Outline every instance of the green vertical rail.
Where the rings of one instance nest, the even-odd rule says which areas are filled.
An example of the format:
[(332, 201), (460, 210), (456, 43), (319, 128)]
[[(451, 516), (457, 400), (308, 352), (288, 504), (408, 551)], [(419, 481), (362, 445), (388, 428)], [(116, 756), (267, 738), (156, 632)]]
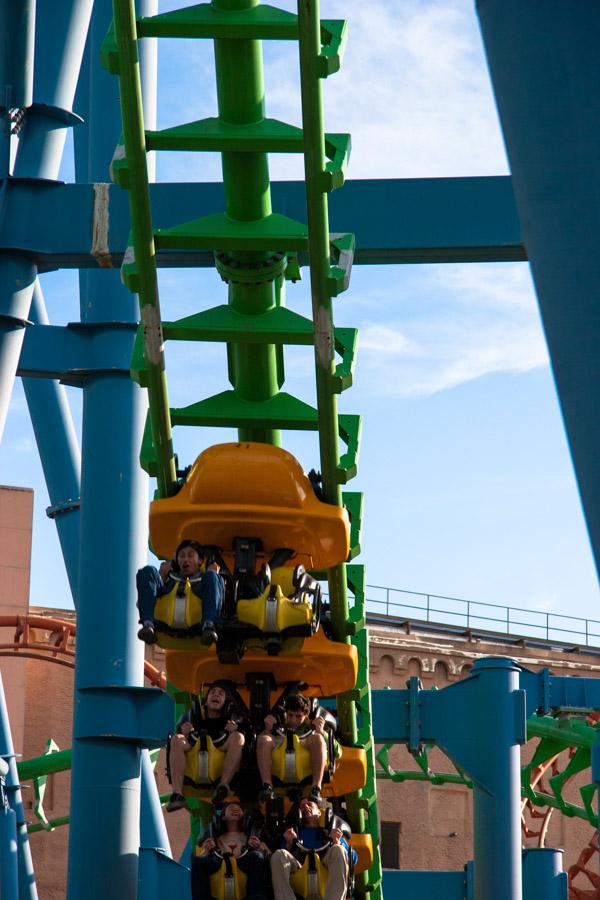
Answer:
[[(317, 396), (319, 413), (320, 456), (325, 500), (338, 506), (342, 504), (337, 399), (334, 389), (335, 365), (335, 336), (333, 324), (332, 297), (335, 293), (331, 275), (330, 248), (322, 93), (319, 65), (321, 48), (319, 0), (298, 0), (300, 65), (306, 189)], [(359, 795), (347, 796), (347, 807), (352, 828), (360, 833), (369, 832), (373, 838), (374, 861), (370, 871), (357, 878), (357, 889), (362, 893), (368, 890), (375, 899), (381, 896), (381, 872), (376, 805), (375, 763), (371, 727), (371, 712), (368, 679), (368, 637), (364, 626), (354, 639), (359, 653), (359, 672), (355, 690), (338, 698), (340, 729), (346, 740), (353, 744), (362, 743), (367, 754), (367, 783)], [(336, 641), (350, 641), (348, 625), (349, 615), (346, 563), (329, 570), (328, 577), (333, 631)], [(361, 703), (361, 734), (357, 728), (356, 699)], [(355, 605), (364, 604), (364, 591), (362, 596), (355, 594)]]
[[(325, 140), (323, 126), (322, 93), (318, 67), (321, 48), (319, 8), (317, 0), (299, 0), (299, 46), (308, 227), (317, 393), (319, 416), (320, 457), (325, 501), (338, 506), (342, 506), (342, 495), (339, 474), (339, 430), (336, 395), (333, 388), (335, 368), (335, 348), (330, 281), (330, 249), (327, 198), (325, 176)], [(333, 627), (336, 640), (347, 641), (346, 624), (348, 617), (347, 582), (344, 564), (329, 570), (329, 588)]]
[(177, 480), (165, 370), (164, 348), (158, 290), (154, 240), (151, 215), (145, 137), (143, 122), (141, 85), (138, 57), (134, 4), (114, 2), (114, 16), (119, 58), (120, 98), (128, 169), (127, 173), (132, 231), (133, 260), (138, 272), (137, 290), (143, 327), (152, 438), (157, 459), (156, 473), (159, 496), (169, 496), (177, 490)]

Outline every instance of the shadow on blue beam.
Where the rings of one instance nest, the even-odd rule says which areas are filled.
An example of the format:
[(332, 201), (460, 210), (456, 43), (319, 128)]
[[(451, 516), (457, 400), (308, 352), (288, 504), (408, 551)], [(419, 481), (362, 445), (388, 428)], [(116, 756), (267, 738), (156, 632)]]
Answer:
[[(473, 870), (473, 862), (468, 862), (463, 871), (401, 871), (383, 870), (383, 890), (385, 900), (473, 900), (474, 895)], [(546, 848), (534, 848), (522, 850), (523, 866), (523, 900), (567, 900), (568, 888), (567, 874), (562, 871), (562, 850)]]
[(383, 895), (386, 900), (465, 900), (469, 895), (467, 891), (467, 877), (465, 871), (447, 871), (431, 872), (383, 870)]
[[(356, 180), (347, 182), (345, 189), (330, 196), (330, 223), (331, 233), (353, 231), (357, 237), (355, 264), (377, 264), (522, 261), (526, 256), (509, 176), (461, 178)], [(23, 251), (33, 258), (41, 271), (62, 268), (120, 267), (130, 231), (127, 193), (114, 185), (49, 183), (32, 186), (25, 181), (9, 180), (5, 183), (3, 204), (0, 208), (0, 250)], [(222, 210), (224, 203), (221, 183), (160, 183), (150, 185), (154, 228), (168, 227)], [(304, 186), (302, 182), (276, 182), (272, 184), (273, 209), (295, 219), (306, 221)], [(159, 267), (213, 267), (214, 261), (212, 251), (161, 251), (156, 255)]]
[(190, 870), (164, 854), (154, 849), (141, 848), (139, 859), (139, 881), (138, 900), (163, 900), (168, 897), (184, 899), (190, 896)]

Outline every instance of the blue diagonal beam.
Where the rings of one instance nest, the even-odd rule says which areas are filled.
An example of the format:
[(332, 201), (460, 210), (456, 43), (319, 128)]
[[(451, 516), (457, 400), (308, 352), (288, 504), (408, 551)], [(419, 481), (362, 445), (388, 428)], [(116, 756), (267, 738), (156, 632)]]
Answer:
[[(330, 197), (331, 234), (352, 231), (357, 235), (356, 264), (510, 261), (525, 260), (510, 178), (498, 176), (465, 178), (364, 180), (347, 182), (344, 190)], [(12, 180), (7, 184), (0, 212), (0, 248), (18, 249), (32, 255), (41, 268), (94, 268), (100, 266), (120, 266), (130, 230), (126, 192), (116, 186), (84, 184), (32, 184)], [(222, 186), (216, 183), (164, 184), (150, 185), (154, 227), (164, 228), (223, 209)], [(301, 182), (272, 183), (273, 208), (291, 218), (306, 221), (304, 190)], [(205, 251), (162, 251), (157, 254), (159, 266), (214, 266), (213, 253)], [(58, 222), (54, 213), (58, 208), (62, 213)]]
[(597, 248), (600, 231), (600, 167), (597, 154), (600, 141), (600, 55), (600, 7), (595, 3), (575, 3), (570, 0), (549, 0), (543, 3), (524, 3), (519, 0), (481, 0), (477, 4), (492, 79), (512, 172), (514, 190), (575, 467), (597, 565), (600, 569), (600, 352), (600, 255)]
[(27, 327), (17, 373), (22, 376), (60, 379), (63, 383), (80, 386), (90, 377), (100, 374), (128, 373), (137, 324), (124, 322), (103, 323), (71, 323), (66, 326), (32, 325)]

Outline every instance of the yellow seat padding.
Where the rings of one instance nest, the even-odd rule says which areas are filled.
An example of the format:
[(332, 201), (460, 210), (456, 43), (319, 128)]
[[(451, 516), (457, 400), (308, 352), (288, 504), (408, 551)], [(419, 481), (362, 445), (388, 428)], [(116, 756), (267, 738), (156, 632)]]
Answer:
[(215, 748), (211, 738), (208, 735), (206, 739), (207, 747), (206, 751), (201, 751), (201, 742), (199, 738), (195, 745), (185, 756), (184, 785), (184, 796), (197, 796), (198, 792), (203, 793), (221, 776), (225, 754), (223, 750)]
[(303, 864), (300, 868), (291, 874), (290, 879), (290, 885), (295, 893), (305, 898), (317, 896), (323, 898), (325, 893), (328, 877), (328, 871), (325, 865), (321, 861), (318, 855), (315, 853), (315, 870), (314, 883), (311, 883), (309, 871), (309, 858), (308, 853)]
[(352, 689), (356, 685), (358, 655), (355, 646), (330, 641), (320, 628), (316, 635), (304, 639), (301, 653), (269, 656), (264, 653), (247, 652), (239, 663), (220, 663), (217, 657), (214, 646), (194, 652), (176, 649), (166, 651), (166, 668), (168, 680), (178, 689), (196, 694), (200, 693), (202, 686), (218, 679), (229, 679), (239, 687), (244, 687), (247, 673), (271, 671), (278, 687), (292, 681), (305, 681), (309, 687), (305, 692), (312, 696), (329, 696)]
[(279, 782), (283, 784), (300, 784), (311, 777), (312, 767), (310, 751), (306, 745), (295, 733), (293, 739), (293, 754), (287, 752), (287, 738), (284, 734), (282, 742), (272, 753), (272, 776)]
[(247, 876), (238, 868), (236, 859), (232, 856), (230, 860), (232, 872), (231, 879), (226, 874), (226, 865), (224, 860), (220, 869), (210, 877), (211, 892), (212, 896), (216, 900), (243, 900), (246, 895), (246, 886)]
[(280, 585), (274, 585), (274, 592), (270, 584), (260, 597), (246, 600), (242, 599), (237, 601), (236, 612), (239, 621), (256, 627), (261, 631), (267, 633), (280, 633), (286, 628), (302, 626), (309, 627), (313, 616), (313, 598), (308, 594), (304, 594), (298, 599), (293, 599), (285, 596)]
[(150, 510), (150, 539), (153, 550), (158, 556), (169, 558), (182, 539), (193, 539), (204, 545), (214, 545), (229, 551), (236, 536), (260, 537), (265, 553), (270, 555), (280, 547), (291, 547), (308, 568), (329, 568), (346, 561), (349, 551), (349, 520), (346, 510), (320, 501), (298, 461), (287, 451), (267, 444), (245, 442), (215, 445), (207, 449), (197, 458), (182, 488), (175, 496), (153, 501)]
[(181, 585), (178, 581), (170, 592), (157, 598), (154, 609), (154, 619), (168, 626), (169, 628), (187, 630), (200, 624), (202, 617), (202, 600), (194, 593), (191, 582), (186, 579), (183, 589), (183, 596), (177, 596)]

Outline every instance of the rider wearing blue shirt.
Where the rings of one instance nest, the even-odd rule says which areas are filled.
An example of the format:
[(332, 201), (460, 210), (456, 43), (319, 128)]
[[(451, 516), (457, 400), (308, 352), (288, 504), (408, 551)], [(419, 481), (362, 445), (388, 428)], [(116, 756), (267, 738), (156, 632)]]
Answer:
[(318, 804), (308, 798), (303, 798), (300, 803), (300, 814), (302, 819), (298, 832), (291, 826), (283, 834), (282, 848), (276, 851), (271, 858), (271, 869), (274, 893), (277, 900), (295, 900), (295, 895), (290, 885), (290, 876), (302, 866), (292, 851), (297, 840), (307, 849), (317, 849), (331, 843), (321, 857), (321, 861), (328, 871), (328, 877), (324, 900), (344, 900), (347, 893), (350, 853), (353, 864), (357, 859), (356, 851), (351, 848), (342, 833), (341, 829), (334, 826), (328, 833), (320, 824), (320, 810)]

